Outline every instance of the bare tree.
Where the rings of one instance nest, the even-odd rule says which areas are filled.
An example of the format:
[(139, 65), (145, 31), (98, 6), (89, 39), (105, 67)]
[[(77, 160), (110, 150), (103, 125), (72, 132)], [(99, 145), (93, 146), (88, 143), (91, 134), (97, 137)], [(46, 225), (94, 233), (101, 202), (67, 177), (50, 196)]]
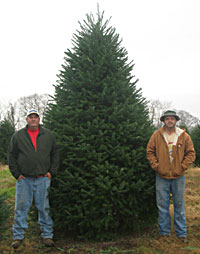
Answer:
[(160, 121), (160, 117), (162, 116), (163, 112), (169, 109), (170, 107), (171, 109), (171, 102), (162, 102), (159, 100), (150, 100), (150, 101), (148, 105), (149, 109), (149, 113), (150, 119), (156, 128), (160, 128), (162, 125), (162, 123)]
[(26, 117), (28, 110), (33, 108), (38, 110), (38, 111), (40, 115), (41, 123), (42, 123), (44, 113), (48, 103), (49, 98), (51, 97), (47, 94), (37, 95), (39, 94), (34, 94), (32, 95), (26, 96), (19, 98), (16, 102), (0, 103), (0, 121), (4, 119), (7, 120), (17, 129), (24, 127), (26, 124)]
[(171, 103), (172, 102), (161, 102), (158, 100), (150, 100), (149, 104), (148, 105), (149, 109), (149, 113), (150, 119), (156, 128), (160, 128), (162, 125), (161, 121), (160, 123), (160, 118), (164, 112), (165, 111), (169, 109), (175, 110), (180, 117), (180, 120), (177, 125), (185, 128), (190, 131), (194, 127), (198, 124), (199, 124), (199, 120), (198, 118), (193, 116), (189, 113), (183, 110), (177, 110), (172, 108)]
[(183, 110), (178, 110), (180, 111), (177, 111), (178, 116), (179, 114), (180, 120), (178, 123), (179, 126), (186, 127), (190, 132), (191, 130), (191, 129), (199, 124), (199, 118), (193, 116), (189, 113)]
[(44, 113), (48, 103), (49, 97), (49, 96), (50, 95), (46, 94), (39, 95), (35, 93), (35, 94), (19, 98), (17, 102), (18, 114), (20, 120), (17, 125), (17, 128), (20, 128), (26, 125), (26, 116), (29, 109), (33, 108), (39, 111), (41, 122), (42, 123)]
[(8, 115), (8, 111), (9, 111), (12, 104), (13, 103), (5, 103), (1, 102), (0, 105), (0, 121), (5, 119)]
[(17, 114), (17, 106), (16, 108), (17, 103), (9, 103), (8, 108), (7, 106), (7, 110), (5, 114), (4, 119), (8, 120), (15, 129), (16, 127), (17, 126), (19, 122), (19, 118)]

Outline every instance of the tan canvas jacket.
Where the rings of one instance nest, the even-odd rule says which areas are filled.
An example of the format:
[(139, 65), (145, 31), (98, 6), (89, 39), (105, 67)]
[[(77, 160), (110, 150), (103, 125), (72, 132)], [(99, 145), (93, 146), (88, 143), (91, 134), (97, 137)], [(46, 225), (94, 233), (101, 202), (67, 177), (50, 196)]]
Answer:
[(194, 162), (195, 158), (195, 152), (192, 141), (189, 135), (183, 130), (177, 127), (176, 128), (176, 133), (178, 134), (178, 138), (176, 144), (172, 149), (172, 154), (173, 160), (171, 164), (170, 162), (168, 146), (163, 134), (164, 132), (164, 126), (158, 130), (154, 132), (149, 141), (147, 147), (147, 158), (149, 161), (152, 168), (162, 177), (168, 179), (174, 179), (179, 177), (183, 175), (185, 170)]

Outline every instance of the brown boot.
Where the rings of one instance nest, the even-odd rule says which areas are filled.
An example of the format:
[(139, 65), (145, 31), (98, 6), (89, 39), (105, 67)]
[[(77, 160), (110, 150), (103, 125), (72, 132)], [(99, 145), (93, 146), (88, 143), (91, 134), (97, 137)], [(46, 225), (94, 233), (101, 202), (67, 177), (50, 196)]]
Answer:
[(13, 241), (11, 245), (14, 249), (17, 249), (21, 244), (23, 240), (19, 240), (17, 239)]
[(54, 245), (54, 241), (50, 238), (43, 238), (43, 242), (46, 248), (47, 247), (53, 247)]

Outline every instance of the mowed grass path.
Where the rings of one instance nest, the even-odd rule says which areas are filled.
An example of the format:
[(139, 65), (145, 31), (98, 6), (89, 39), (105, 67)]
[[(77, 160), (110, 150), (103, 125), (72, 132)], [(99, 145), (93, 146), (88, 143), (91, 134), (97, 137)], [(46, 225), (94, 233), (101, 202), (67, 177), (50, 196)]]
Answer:
[(18, 250), (13, 250), (11, 246), (12, 240), (12, 236), (11, 229), (13, 221), (15, 187), (15, 180), (10, 173), (7, 166), (0, 166), (0, 193), (7, 191), (9, 198), (8, 202), (12, 203), (12, 211), (7, 230), (4, 234), (3, 239), (0, 240), (0, 254), (21, 253), (28, 254), (32, 253), (34, 254), (38, 253), (43, 254), (45, 253), (60, 254), (64, 253), (69, 254), (119, 254), (123, 253), (130, 254), (134, 253), (139, 254), (200, 254), (200, 168), (192, 168), (187, 171), (186, 176), (186, 190), (185, 194), (186, 204), (186, 213), (189, 244), (180, 243), (176, 237), (173, 226), (173, 204), (171, 203), (170, 208), (172, 219), (172, 235), (167, 239), (159, 239), (159, 235), (157, 229), (157, 224), (153, 227), (140, 234), (135, 234), (122, 237), (114, 241), (106, 242), (87, 242), (75, 241), (69, 238), (60, 238), (58, 233), (55, 236), (55, 248), (45, 248), (41, 242), (39, 234), (40, 232), (39, 227), (34, 219), (29, 217), (28, 216), (29, 228), (25, 235), (25, 240)]

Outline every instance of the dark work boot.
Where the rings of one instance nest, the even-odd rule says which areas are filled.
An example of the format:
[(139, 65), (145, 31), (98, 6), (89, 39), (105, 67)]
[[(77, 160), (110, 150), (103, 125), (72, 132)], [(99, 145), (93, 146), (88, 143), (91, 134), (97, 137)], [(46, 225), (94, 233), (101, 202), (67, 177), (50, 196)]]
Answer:
[(54, 245), (54, 241), (50, 238), (43, 238), (43, 242), (46, 248), (47, 247), (53, 247)]
[(13, 241), (11, 245), (14, 249), (17, 249), (21, 244), (23, 240), (19, 240), (17, 239)]

